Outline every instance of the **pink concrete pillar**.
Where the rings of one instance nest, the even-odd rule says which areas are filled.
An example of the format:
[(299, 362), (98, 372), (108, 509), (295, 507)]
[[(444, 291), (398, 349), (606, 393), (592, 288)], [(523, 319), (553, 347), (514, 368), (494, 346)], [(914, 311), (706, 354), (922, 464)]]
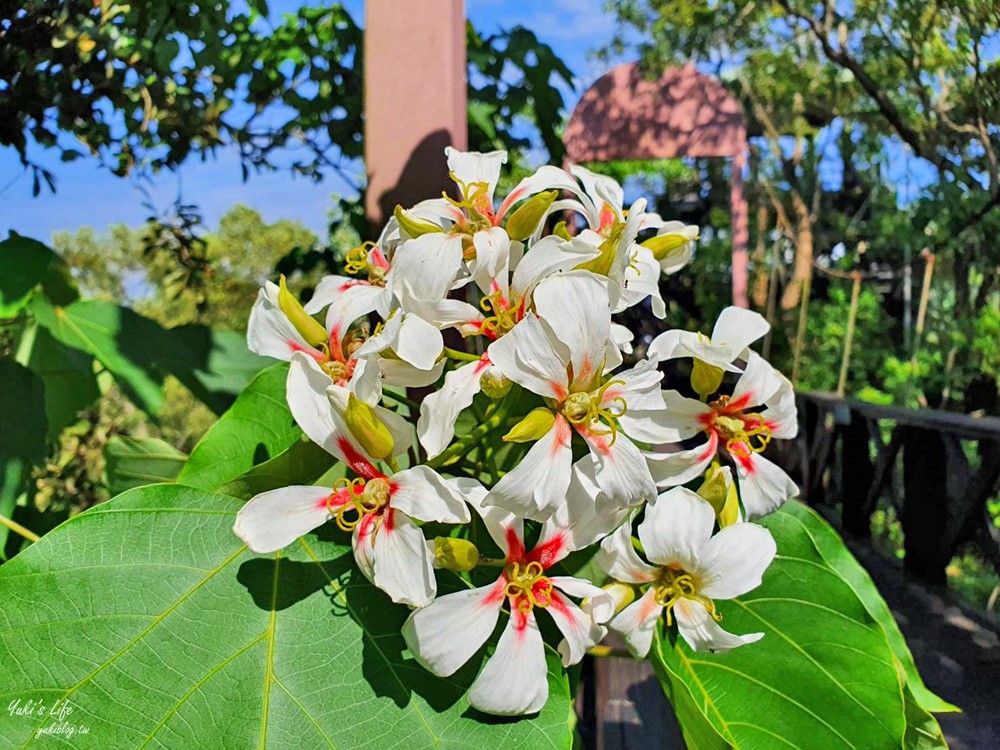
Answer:
[(746, 157), (744, 151), (740, 151), (732, 158), (731, 193), (732, 258), (732, 301), (734, 305), (745, 308), (749, 308), (748, 291), (748, 207), (744, 196), (743, 181), (743, 169), (746, 163)]
[(466, 46), (464, 0), (366, 0), (366, 21), (364, 51), (365, 160), (368, 179), (366, 214), (376, 233), (397, 204), (407, 206), (426, 198), (438, 196), (449, 184), (443, 150), (447, 145), (467, 149)]

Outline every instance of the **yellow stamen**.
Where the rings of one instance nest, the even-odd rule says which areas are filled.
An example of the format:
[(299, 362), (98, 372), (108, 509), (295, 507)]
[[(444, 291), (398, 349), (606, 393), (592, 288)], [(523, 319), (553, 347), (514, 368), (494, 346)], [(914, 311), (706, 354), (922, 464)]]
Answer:
[(683, 570), (665, 566), (661, 571), (656, 583), (654, 598), (657, 603), (665, 608), (666, 622), (668, 626), (672, 625), (672, 609), (681, 598), (700, 602), (717, 622), (723, 618), (716, 610), (713, 600), (707, 597), (697, 594), (697, 588), (694, 577)]
[(481, 299), (480, 304), (483, 310), (492, 314), (484, 320), (480, 326), (480, 332), (494, 339), (498, 338), (507, 333), (519, 322), (522, 298), (513, 292), (508, 292), (509, 296), (505, 297), (501, 289)]
[(333, 507), (332, 502), (335, 493), (330, 495), (327, 500), (327, 507), (328, 511), (338, 527), (345, 532), (352, 532), (365, 516), (378, 513), (389, 503), (389, 484), (386, 479), (378, 478), (367, 481), (362, 478), (351, 479), (341, 478), (334, 483), (333, 487), (336, 493), (338, 487), (348, 490), (351, 500), (337, 508)]
[(763, 452), (771, 441), (772, 431), (762, 416), (756, 413), (733, 412), (726, 414), (718, 413), (725, 409), (730, 399), (728, 396), (723, 396), (709, 405), (717, 412), (714, 421), (715, 427), (721, 439), (725, 440), (725, 447), (732, 455), (746, 458), (755, 453)]
[[(609, 445), (613, 445), (617, 437), (617, 427), (616, 420), (627, 414), (627, 403), (623, 396), (616, 396), (609, 406), (601, 407), (606, 391), (615, 385), (626, 385), (624, 380), (610, 380), (602, 385), (596, 393), (577, 392), (569, 394), (560, 407), (561, 413), (573, 424), (586, 426), (594, 435), (612, 435)], [(598, 428), (600, 424), (605, 424), (607, 429)]]
[[(549, 578), (544, 575), (544, 568), (538, 561), (527, 562), (523, 569), (518, 561), (507, 566), (505, 573), (508, 579), (505, 589), (505, 593), (511, 600), (513, 607), (524, 613), (530, 612), (533, 607), (547, 608), (552, 601), (553, 584)], [(542, 587), (535, 591), (539, 583)]]

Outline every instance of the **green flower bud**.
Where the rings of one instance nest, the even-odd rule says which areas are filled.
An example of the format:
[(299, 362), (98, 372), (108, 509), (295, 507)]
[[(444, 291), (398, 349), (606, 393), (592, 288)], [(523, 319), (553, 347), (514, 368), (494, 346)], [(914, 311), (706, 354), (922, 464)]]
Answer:
[(302, 337), (312, 346), (318, 346), (328, 343), (328, 334), (325, 328), (306, 312), (299, 301), (287, 289), (285, 277), (281, 274), (279, 282), (279, 288), (278, 301), (279, 307)]
[(577, 269), (589, 271), (597, 275), (609, 276), (618, 251), (618, 246), (624, 233), (625, 226), (624, 222), (618, 222), (612, 229), (610, 234), (599, 247), (600, 255), (576, 267)]
[(393, 437), (387, 427), (379, 420), (371, 406), (351, 393), (348, 398), (348, 402), (344, 415), (345, 421), (351, 433), (369, 455), (377, 459), (383, 459), (392, 455), (395, 446)]
[(478, 550), (472, 542), (464, 539), (444, 537), (435, 537), (434, 542), (434, 566), (438, 568), (458, 572), (466, 572), (476, 567), (480, 558)]
[(697, 358), (694, 358), (690, 381), (693, 389), (702, 397), (706, 397), (718, 391), (724, 375), (724, 371), (719, 367), (708, 364)]
[(393, 214), (401, 228), (411, 238), (415, 238), (425, 234), (444, 231), (442, 227), (430, 221), (418, 218), (408, 213), (398, 204), (394, 210)]
[(506, 224), (507, 235), (512, 239), (521, 241), (526, 239), (532, 235), (558, 195), (558, 191), (552, 190), (536, 194), (519, 206), (509, 217)]
[(557, 236), (564, 240), (568, 241), (572, 239), (567, 228), (567, 224), (566, 221), (559, 221), (553, 229), (552, 234)]
[(512, 386), (512, 381), (494, 368), (487, 368), (480, 379), (480, 386), (483, 393), (492, 399), (499, 399), (506, 395), (510, 390)]
[(722, 528), (739, 521), (739, 509), (738, 496), (735, 484), (732, 479), (731, 470), (727, 467), (723, 469), (718, 462), (714, 462), (706, 473), (706, 479), (696, 493), (707, 501), (713, 508)]
[(545, 436), (552, 427), (555, 421), (555, 415), (549, 408), (539, 407), (534, 409), (509, 431), (502, 439), (506, 442), (529, 442), (538, 440)]
[(661, 261), (672, 255), (682, 253), (686, 245), (694, 241), (697, 237), (691, 237), (681, 234), (671, 233), (669, 234), (657, 235), (646, 240), (640, 244), (651, 250), (656, 260)]

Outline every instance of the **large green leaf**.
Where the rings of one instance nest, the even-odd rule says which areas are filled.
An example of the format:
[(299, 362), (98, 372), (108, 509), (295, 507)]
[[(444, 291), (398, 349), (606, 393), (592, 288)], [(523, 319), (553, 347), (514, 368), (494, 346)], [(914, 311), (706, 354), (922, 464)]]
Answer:
[(69, 347), (87, 352), (94, 357), (113, 374), (120, 385), (139, 407), (155, 415), (163, 404), (162, 385), (165, 371), (156, 365), (159, 360), (172, 354), (163, 350), (162, 329), (154, 322), (130, 310), (108, 302), (91, 300), (75, 302), (65, 307), (54, 307), (36, 298), (31, 308), (37, 321), (48, 329), (55, 339)]
[[(44, 383), (37, 375), (17, 362), (0, 359), (0, 483), (0, 515), (9, 518), (13, 515), (18, 499), (28, 486), (31, 465), (42, 460), (45, 456), (47, 424), (45, 409)], [(9, 535), (8, 528), (0, 524), (0, 551), (2, 551)]]
[(155, 438), (134, 438), (122, 436), (113, 436), (102, 451), (106, 462), (106, 475), (109, 488), (114, 495), (139, 486), (173, 481), (183, 466), (187, 456), (165, 441)]
[(762, 520), (775, 537), (779, 552), (758, 588), (735, 601), (719, 603), (724, 627), (736, 633), (764, 632), (763, 640), (721, 655), (694, 653), (674, 635), (659, 641), (652, 657), (661, 675), (667, 670), (689, 690), (702, 715), (727, 742), (738, 748), (796, 747), (823, 750), (838, 748), (901, 748), (907, 731), (903, 681), (884, 631), (846, 580), (827, 563), (802, 525), (817, 526), (824, 522), (813, 514), (799, 514), (793, 502)]
[(266, 462), (291, 446), (301, 436), (301, 430), (297, 427), (285, 402), (285, 382), (288, 365), (281, 363), (264, 370), (254, 378), (232, 406), (197, 444), (177, 479), (181, 483), (201, 488), (214, 490), (242, 475), (256, 465)]
[(802, 533), (808, 535), (825, 562), (847, 581), (862, 601), (869, 613), (883, 629), (897, 659), (906, 673), (908, 686), (917, 705), (929, 712), (951, 712), (961, 710), (940, 698), (926, 687), (918, 671), (912, 655), (888, 605), (882, 597), (871, 578), (850, 552), (835, 531), (812, 510), (801, 503), (789, 504), (785, 511), (788, 516), (795, 519), (801, 526)]
[(0, 243), (0, 318), (12, 318), (25, 306), (33, 290), (44, 278), (51, 262), (56, 257), (52, 250), (39, 242), (11, 232), (10, 237)]
[(569, 748), (571, 703), (568, 684), (554, 653), (550, 653), (550, 700), (536, 719), (491, 720), (470, 709), (464, 693), (480, 666), (479, 657), (446, 681), (429, 675), (407, 653), (400, 631), (408, 609), (393, 604), (357, 572), (346, 535), (329, 527), (274, 556), (251, 555), (230, 531), (239, 501), (175, 484), (138, 488), (73, 518), (0, 569), (0, 585), (7, 594), (0, 616), (0, 662), (5, 666), (0, 705), (37, 700), (51, 708), (60, 700), (73, 709), (66, 723), (89, 730), (70, 739), (35, 733), (56, 724), (56, 717), (0, 714), (0, 748), (63, 747), (79, 750), (117, 748), (443, 748)]
[(60, 343), (43, 327), (32, 322), (26, 329), (19, 346), (17, 359), (43, 379), (45, 392), (45, 411), (48, 423), (47, 436), (50, 441), (56, 440), (62, 429), (76, 420), (80, 411), (92, 404), (100, 395), (97, 379), (94, 372), (93, 358), (88, 354)]
[[(335, 459), (322, 448), (313, 443), (303, 436), (287, 449), (268, 461), (255, 466), (248, 471), (218, 488), (223, 493), (244, 499), (249, 499), (259, 493), (295, 484), (310, 484), (319, 479), (335, 463)], [(343, 464), (337, 464), (345, 468)]]
[(155, 416), (163, 404), (163, 379), (168, 374), (174, 375), (211, 408), (217, 412), (222, 412), (249, 381), (269, 361), (249, 351), (241, 334), (222, 332), (199, 326), (184, 326), (167, 329), (127, 308), (104, 301), (90, 300), (75, 302), (64, 307), (53, 306), (40, 298), (31, 303), (35, 318), (63, 345), (89, 353), (108, 369), (138, 406)]

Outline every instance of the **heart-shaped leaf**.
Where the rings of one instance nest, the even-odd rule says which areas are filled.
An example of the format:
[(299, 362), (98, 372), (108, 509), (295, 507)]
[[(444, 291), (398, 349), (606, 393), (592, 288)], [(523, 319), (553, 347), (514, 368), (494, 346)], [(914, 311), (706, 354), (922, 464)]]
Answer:
[(869, 748), (902, 747), (907, 728), (902, 672), (884, 631), (843, 576), (828, 564), (803, 526), (817, 528), (825, 523), (813, 512), (789, 502), (781, 510), (760, 520), (774, 535), (779, 550), (760, 587), (734, 601), (719, 603), (724, 627), (734, 633), (764, 632), (763, 640), (720, 655), (695, 653), (674, 636), (657, 638), (651, 658), (661, 680), (686, 686), (700, 715), (692, 718), (679, 711), (680, 721), (707, 722), (726, 741), (736, 747)]
[(570, 689), (556, 655), (550, 652), (549, 701), (537, 718), (494, 720), (470, 709), (465, 693), (481, 662), (476, 658), (449, 679), (434, 678), (408, 655), (400, 631), (407, 612), (368, 583), (355, 567), (347, 536), (329, 527), (274, 556), (251, 555), (231, 531), (239, 500), (175, 484), (136, 489), (74, 517), (0, 569), (5, 604), (0, 612), (0, 663), (4, 664), (3, 705), (44, 705), (45, 712), (0, 715), (0, 748), (50, 747), (60, 719), (52, 707), (72, 709), (62, 720), (78, 732), (67, 743), (77, 750), (117, 748), (452, 748), (570, 748)]

